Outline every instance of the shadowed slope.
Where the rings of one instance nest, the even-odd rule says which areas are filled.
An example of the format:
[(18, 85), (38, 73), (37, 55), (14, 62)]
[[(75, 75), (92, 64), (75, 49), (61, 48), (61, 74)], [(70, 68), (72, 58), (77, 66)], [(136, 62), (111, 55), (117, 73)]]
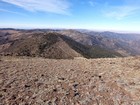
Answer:
[(57, 59), (67, 59), (77, 57), (95, 58), (100, 57), (113, 57), (120, 56), (119, 54), (109, 51), (103, 49), (98, 46), (95, 47), (91, 46), (87, 46), (79, 43), (67, 36), (62, 35), (54, 32), (50, 33), (41, 33), (29, 35), (27, 38), (23, 37), (17, 40), (13, 41), (13, 43), (11, 43), (10, 47), (3, 51), (3, 55), (21, 56), (22, 56), (41, 57)]

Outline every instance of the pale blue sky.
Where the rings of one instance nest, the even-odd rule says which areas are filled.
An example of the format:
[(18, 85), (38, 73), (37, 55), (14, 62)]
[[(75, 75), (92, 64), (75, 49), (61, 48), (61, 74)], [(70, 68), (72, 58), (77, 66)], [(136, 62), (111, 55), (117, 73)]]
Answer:
[(139, 31), (140, 25), (140, 0), (0, 0), (0, 27), (3, 28), (8, 28), (6, 27), (13, 28), (71, 28), (84, 29), (103, 30), (108, 30), (129, 31)]

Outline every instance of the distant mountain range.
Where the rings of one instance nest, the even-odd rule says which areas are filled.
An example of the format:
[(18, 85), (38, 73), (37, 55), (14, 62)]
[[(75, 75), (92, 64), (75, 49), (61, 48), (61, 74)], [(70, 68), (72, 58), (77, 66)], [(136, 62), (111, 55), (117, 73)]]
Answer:
[(35, 29), (31, 30), (13, 29), (10, 28), (6, 29), (0, 29), (0, 55), (9, 56), (24, 56), (37, 57), (41, 57), (59, 59), (72, 59), (76, 57), (97, 58), (112, 57), (116, 57), (131, 56), (140, 55), (140, 35), (138, 34), (125, 34), (110, 32), (98, 32), (86, 30), (68, 30), (62, 29), (58, 30), (48, 29)]

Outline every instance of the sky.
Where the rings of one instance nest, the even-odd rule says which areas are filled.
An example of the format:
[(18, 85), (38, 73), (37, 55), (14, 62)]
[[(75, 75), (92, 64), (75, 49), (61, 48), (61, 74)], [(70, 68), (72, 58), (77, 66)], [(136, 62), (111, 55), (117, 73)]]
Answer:
[(77, 29), (81, 29), (102, 30), (106, 30), (111, 31), (109, 30), (120, 31), (127, 31), (140, 32), (139, 27), (140, 29), (140, 0), (0, 0), (0, 28), (24, 28), (28, 29), (29, 28), (56, 28)]

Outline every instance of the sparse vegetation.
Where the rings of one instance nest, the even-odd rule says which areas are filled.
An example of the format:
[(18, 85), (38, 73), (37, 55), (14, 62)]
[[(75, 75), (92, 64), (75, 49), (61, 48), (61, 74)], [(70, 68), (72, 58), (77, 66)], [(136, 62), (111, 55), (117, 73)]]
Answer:
[(121, 55), (116, 53), (112, 51), (105, 50), (99, 46), (92, 46), (84, 45), (78, 42), (77, 42), (71, 38), (67, 36), (54, 32), (49, 32), (47, 33), (38, 33), (30, 34), (27, 38), (25, 37), (21, 37), (20, 39), (13, 41), (9, 47), (3, 51), (2, 51), (1, 55), (12, 56), (23, 56), (38, 57), (42, 57), (56, 59), (73, 59), (74, 57), (78, 57), (93, 58), (111, 57), (121, 56)]

